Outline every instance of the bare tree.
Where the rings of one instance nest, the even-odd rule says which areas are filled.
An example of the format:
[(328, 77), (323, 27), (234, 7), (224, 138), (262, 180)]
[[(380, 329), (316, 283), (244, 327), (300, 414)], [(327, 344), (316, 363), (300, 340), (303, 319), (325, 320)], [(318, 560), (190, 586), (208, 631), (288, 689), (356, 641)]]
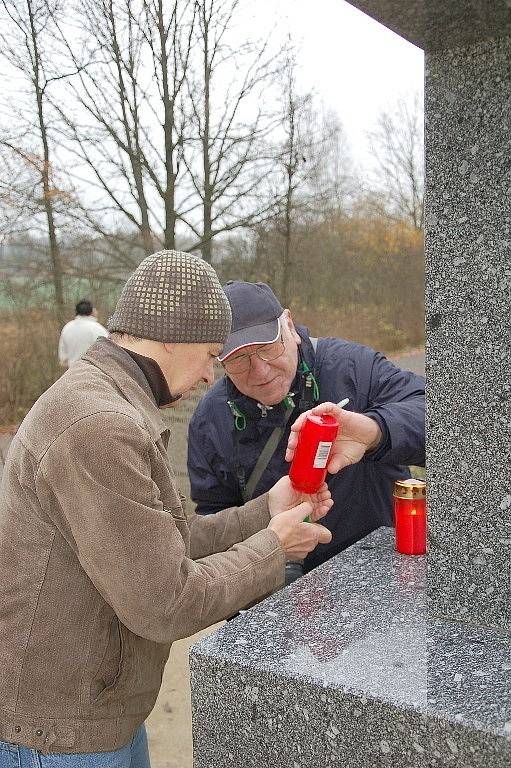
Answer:
[(26, 229), (28, 221), (31, 221), (41, 213), (41, 207), (39, 202), (41, 190), (40, 162), (39, 157), (21, 156), (19, 147), (13, 145), (12, 138), (5, 128), (0, 135), (0, 237), (3, 242), (17, 233)]
[(276, 115), (270, 106), (272, 99), (270, 94), (278, 70), (280, 54), (271, 55), (268, 42), (258, 43), (231, 44), (230, 38), (241, 0), (196, 0), (197, 20), (195, 40), (200, 59), (195, 61), (194, 72), (188, 78), (188, 88), (193, 120), (195, 152), (188, 156), (187, 165), (195, 192), (200, 200), (200, 224), (192, 212), (186, 221), (197, 239), (192, 248), (200, 248), (203, 258), (209, 262), (212, 258), (212, 243), (217, 235), (254, 224), (267, 216), (273, 204), (264, 190), (272, 160), (264, 141), (276, 123)]
[(27, 89), (28, 103), (28, 114), (10, 104), (11, 128), (4, 127), (1, 139), (3, 162), (17, 170), (7, 186), (4, 178), (2, 196), (7, 197), (14, 215), (11, 223), (20, 221), (24, 214), (30, 211), (34, 217), (43, 210), (48, 241), (57, 318), (60, 324), (64, 322), (63, 269), (57, 233), (56, 210), (58, 200), (67, 194), (58, 185), (54, 168), (51, 132), (51, 110), (49, 102), (49, 93), (55, 82), (69, 76), (68, 72), (57, 72), (53, 67), (51, 41), (51, 24), (53, 18), (57, 18), (61, 10), (59, 0), (49, 0), (48, 4), (30, 0), (20, 3), (13, 0), (0, 0), (0, 9), (2, 13), (0, 40), (0, 53), (5, 65), (13, 68), (20, 75)]
[[(185, 79), (188, 71), (191, 54), (197, 4), (190, 0), (174, 1), (169, 18), (166, 17), (164, 0), (144, 0), (147, 23), (145, 27), (145, 36), (152, 54), (154, 74), (159, 93), (163, 115), (163, 152), (161, 158), (165, 176), (164, 184), (160, 184), (155, 169), (149, 165), (147, 169), (164, 204), (164, 232), (163, 243), (165, 248), (175, 248), (176, 224), (182, 213), (177, 210), (176, 202), (185, 146), (185, 135), (187, 130), (186, 111), (183, 102), (185, 91)], [(189, 198), (183, 197), (180, 204), (185, 208), (189, 203)]]
[(296, 57), (291, 53), (287, 58), (282, 78), (281, 99), (281, 127), (283, 138), (276, 154), (276, 168), (279, 175), (278, 186), (275, 195), (275, 214), (271, 224), (282, 240), (280, 291), (281, 301), (288, 306), (290, 299), (290, 281), (293, 270), (294, 231), (299, 220), (302, 225), (308, 217), (317, 220), (325, 216), (331, 209), (343, 206), (351, 191), (352, 172), (341, 124), (334, 114), (321, 115), (315, 107), (312, 92), (300, 93), (296, 83)]
[(410, 103), (401, 97), (394, 107), (380, 113), (375, 130), (369, 133), (369, 139), (377, 171), (376, 183), (380, 191), (372, 194), (373, 202), (392, 216), (410, 222), (416, 229), (422, 229), (424, 220), (424, 151), (423, 128), (423, 107), (417, 94)]
[[(81, 42), (77, 47), (72, 31), (60, 25), (59, 38), (70, 61), (80, 74), (67, 85), (70, 99), (75, 106), (73, 110), (55, 105), (65, 125), (66, 149), (77, 158), (82, 179), (88, 188), (96, 190), (96, 200), (84, 208), (84, 217), (100, 237), (111, 238), (113, 248), (118, 239), (120, 224), (138, 232), (144, 254), (150, 253), (160, 244), (167, 248), (175, 248), (176, 226), (180, 216), (178, 196), (184, 141), (185, 121), (183, 115), (182, 96), (184, 76), (188, 63), (195, 12), (193, 0), (176, 0), (170, 5), (161, 0), (99, 0), (85, 0), (75, 8), (83, 32)], [(132, 269), (134, 260), (117, 249), (115, 256), (121, 268)]]
[(265, 106), (273, 101), (269, 94), (279, 59), (268, 52), (268, 43), (233, 45), (232, 31), (240, 0), (175, 0), (169, 4), (162, 0), (85, 0), (74, 7), (72, 18), (63, 21), (56, 6), (46, 5), (54, 32), (55, 59), (61, 67), (76, 74), (65, 81), (64, 92), (53, 96), (51, 103), (58, 120), (62, 156), (71, 165), (75, 188), (81, 188), (81, 208), (72, 212), (77, 226), (91, 228), (108, 246), (111, 258), (122, 272), (130, 271), (140, 258), (132, 248), (122, 248), (122, 229), (131, 247), (131, 231), (138, 233), (141, 250), (147, 254), (159, 245), (173, 249), (178, 235), (190, 250), (200, 249), (204, 258), (211, 262), (213, 240), (217, 235), (264, 220), (275, 204), (268, 192), (272, 158), (266, 139), (275, 124), (275, 112)]

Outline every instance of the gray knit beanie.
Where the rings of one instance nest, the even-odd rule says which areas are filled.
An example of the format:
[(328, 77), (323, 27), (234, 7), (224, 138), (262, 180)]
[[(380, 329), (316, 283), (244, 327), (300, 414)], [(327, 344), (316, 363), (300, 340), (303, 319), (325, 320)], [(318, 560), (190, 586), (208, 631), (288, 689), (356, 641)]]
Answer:
[(215, 270), (201, 258), (188, 253), (171, 250), (162, 250), (145, 258), (130, 277), (124, 287), (112, 317), (108, 321), (108, 330), (162, 342), (193, 343), (224, 343), (230, 331), (231, 323), (231, 312), (229, 302), (220, 284)]

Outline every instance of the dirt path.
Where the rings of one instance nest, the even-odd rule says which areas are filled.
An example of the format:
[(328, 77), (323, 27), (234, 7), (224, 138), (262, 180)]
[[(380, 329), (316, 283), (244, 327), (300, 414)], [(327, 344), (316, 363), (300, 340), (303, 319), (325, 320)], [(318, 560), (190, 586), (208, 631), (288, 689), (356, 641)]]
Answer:
[(165, 669), (162, 685), (156, 704), (146, 723), (149, 741), (152, 768), (192, 768), (193, 763), (188, 653), (189, 646), (223, 625), (220, 623), (187, 639), (176, 642), (172, 648), (170, 657)]
[(425, 375), (425, 356), (424, 349), (420, 349), (416, 350), (411, 350), (394, 357), (389, 356), (391, 360), (397, 364), (401, 369), (409, 370), (421, 375)]

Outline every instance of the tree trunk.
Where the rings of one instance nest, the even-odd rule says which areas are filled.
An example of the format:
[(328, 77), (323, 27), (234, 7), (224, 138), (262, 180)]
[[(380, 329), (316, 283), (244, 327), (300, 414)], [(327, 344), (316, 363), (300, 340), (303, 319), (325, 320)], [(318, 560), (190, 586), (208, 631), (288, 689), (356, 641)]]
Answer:
[(205, 3), (203, 3), (202, 8), (204, 28), (204, 129), (202, 139), (203, 169), (203, 228), (201, 250), (203, 259), (210, 264), (212, 260), (212, 200), (211, 177), (210, 148), (210, 89), (211, 71), (209, 59), (209, 22), (207, 18)]
[(37, 104), (38, 123), (43, 149), (43, 163), (41, 171), (41, 177), (43, 189), (43, 201), (46, 215), (50, 252), (51, 267), (55, 298), (55, 306), (57, 321), (61, 327), (65, 321), (65, 309), (63, 287), (63, 277), (61, 257), (56, 230), (52, 198), (52, 191), (50, 183), (50, 156), (47, 129), (44, 116), (43, 101), (43, 92), (40, 81), (40, 63), (37, 34), (35, 27), (32, 4), (30, 0), (27, 4), (33, 47), (33, 68), (34, 82)]
[(157, 13), (161, 61), (160, 61), (162, 81), (162, 94), (164, 110), (164, 147), (166, 182), (164, 194), (164, 249), (175, 249), (175, 229), (176, 225), (175, 194), (176, 175), (174, 171), (174, 130), (175, 126), (174, 105), (174, 99), (170, 92), (167, 53), (167, 34), (164, 13), (163, 0), (158, 0)]
[(288, 171), (288, 187), (286, 196), (285, 215), (284, 240), (284, 255), (282, 269), (282, 280), (280, 301), (284, 307), (288, 307), (290, 302), (289, 291), (289, 287), (291, 267), (291, 247), (292, 225), (291, 219), (292, 201), (292, 170), (290, 165)]
[[(150, 255), (153, 251), (153, 240), (149, 220), (149, 210), (145, 193), (143, 171), (139, 136), (140, 130), (138, 112), (138, 105), (136, 87), (136, 79), (133, 62), (130, 57), (128, 70), (131, 81), (133, 96), (133, 104), (132, 108), (133, 126), (132, 131), (126, 106), (129, 102), (123, 75), (122, 55), (118, 41), (115, 11), (112, 0), (108, 5), (112, 35), (111, 42), (117, 73), (123, 124), (135, 186), (137, 193), (137, 201), (140, 213), (140, 219), (139, 230), (145, 255)], [(128, 53), (131, 58), (131, 45)]]
[(293, 87), (294, 83), (292, 69), (288, 76), (288, 113), (287, 115), (289, 140), (288, 149), (288, 155), (286, 169), (286, 189), (284, 219), (284, 256), (282, 268), (281, 302), (286, 308), (290, 305), (289, 288), (291, 265), (292, 210), (293, 202), (293, 190), (294, 178), (297, 166), (296, 143), (295, 106), (295, 97)]

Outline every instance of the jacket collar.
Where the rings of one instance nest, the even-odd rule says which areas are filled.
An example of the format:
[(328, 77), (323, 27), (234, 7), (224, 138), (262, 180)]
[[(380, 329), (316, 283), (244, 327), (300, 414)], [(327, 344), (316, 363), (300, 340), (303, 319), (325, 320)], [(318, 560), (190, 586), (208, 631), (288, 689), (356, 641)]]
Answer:
[(122, 394), (141, 415), (153, 440), (158, 440), (167, 429), (163, 421), (150, 386), (142, 370), (124, 349), (106, 337), (97, 340), (89, 349), (82, 359), (95, 366), (112, 379)]
[(147, 357), (128, 349), (124, 348), (127, 353), (137, 364), (142, 371), (149, 385), (158, 408), (165, 406), (180, 399), (181, 396), (173, 397), (169, 389), (167, 382), (159, 365), (154, 359)]
[[(227, 399), (234, 401), (246, 416), (251, 419), (257, 419), (262, 417), (262, 411), (255, 400), (241, 393), (232, 382), (226, 374), (225, 379), (227, 391)], [(300, 348), (302, 358), (307, 364), (310, 369), (314, 370), (315, 357), (313, 348), (310, 340), (308, 328), (297, 325), (295, 327), (302, 341)], [(267, 411), (267, 417), (271, 423), (274, 418), (280, 420), (285, 409), (281, 402)], [(296, 393), (300, 390), (303, 378), (303, 374), (297, 370), (289, 391)], [(298, 405), (298, 398), (295, 398), (295, 404)]]

